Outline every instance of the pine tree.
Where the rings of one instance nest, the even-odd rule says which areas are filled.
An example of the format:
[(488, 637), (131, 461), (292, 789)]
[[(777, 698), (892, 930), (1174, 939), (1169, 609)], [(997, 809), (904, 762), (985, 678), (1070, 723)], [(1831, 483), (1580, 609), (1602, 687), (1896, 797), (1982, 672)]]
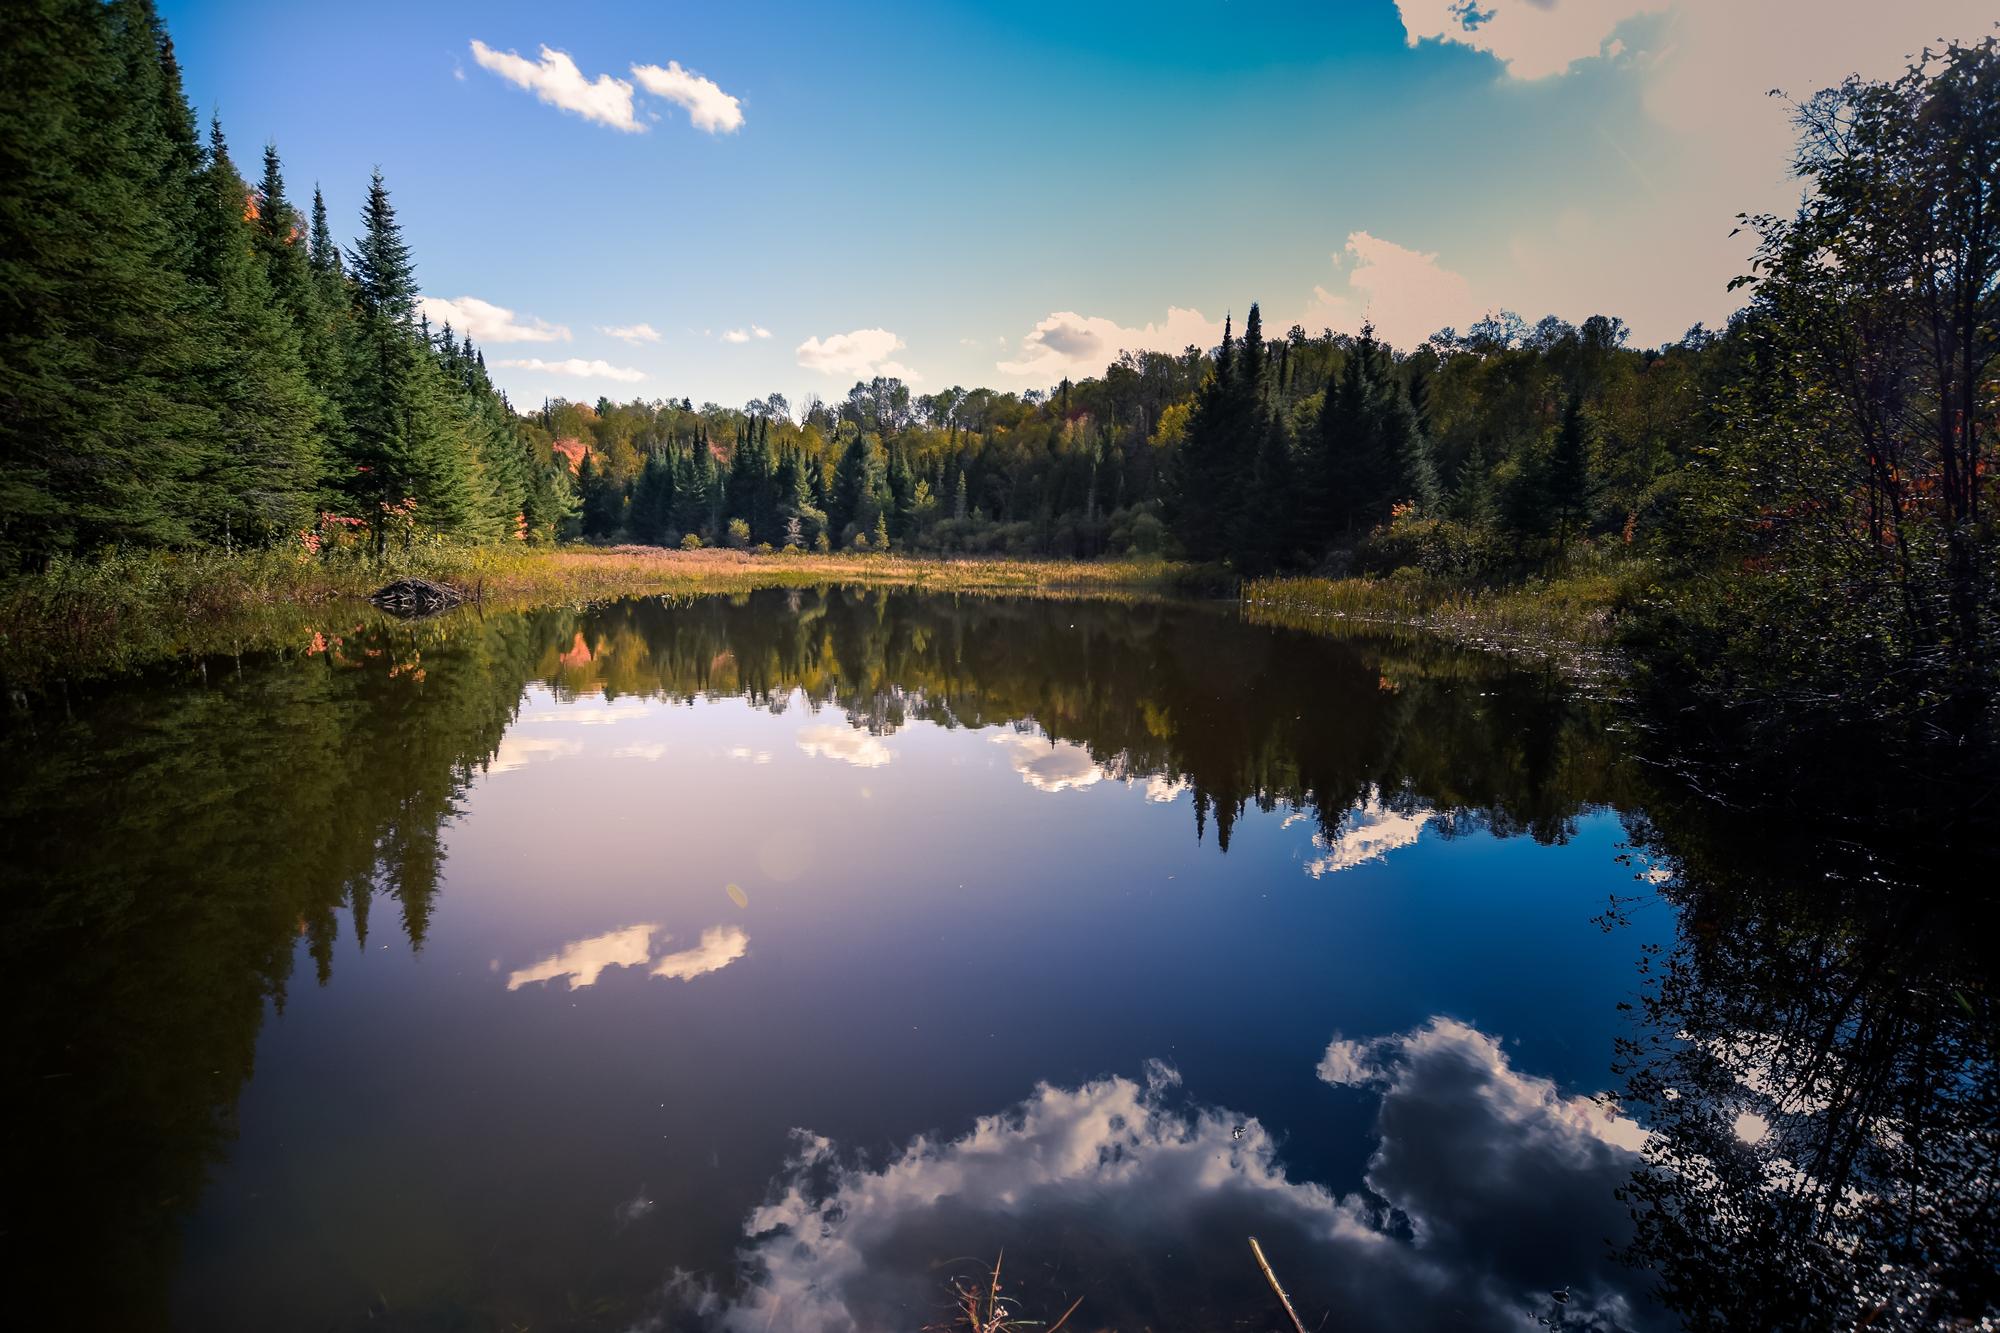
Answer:
[(595, 461), (587, 450), (578, 471), (578, 489), (580, 494), (582, 531), (586, 538), (609, 539), (617, 536), (624, 525), (625, 496), (623, 487), (615, 476)]
[(635, 540), (654, 545), (669, 545), (675, 497), (673, 463), (666, 451), (656, 448), (648, 453), (634, 488), (629, 510), (628, 525)]
[(197, 451), (213, 429), (213, 414), (187, 387), (198, 377), (207, 336), (202, 303), (187, 274), (192, 230), (183, 225), (198, 155), (176, 67), (150, 4), (129, 0), (109, 6), (48, 0), (11, 5), (0, 35), (0, 221), (0, 289), (7, 296), (0, 336), (0, 559), (8, 562), (101, 541), (180, 542), (191, 538), (187, 486)]
[(880, 460), (868, 434), (857, 427), (850, 437), (837, 465), (828, 507), (829, 525), (837, 539), (845, 543), (853, 532), (865, 532), (871, 527), (878, 507), (877, 492), (882, 483), (882, 468)]
[(1170, 521), (1188, 557), (1200, 562), (1224, 559), (1237, 530), (1240, 494), (1246, 471), (1241, 462), (1246, 406), (1250, 398), (1244, 387), (1228, 319), (1212, 372), (1198, 391), (1185, 436), (1171, 462), (1168, 497)]
[(1548, 526), (1554, 538), (1556, 553), (1559, 558), (1587, 525), (1592, 498), (1588, 429), (1580, 393), (1572, 392), (1567, 399), (1563, 418), (1548, 458), (1544, 482), (1544, 492), (1548, 506)]
[(414, 323), (416, 289), (413, 266), (380, 171), (373, 174), (363, 214), (364, 232), (347, 254), (354, 313), (348, 324), (347, 375), (343, 405), (345, 473), (339, 480), (361, 515), (369, 520), (378, 552), (385, 548), (389, 526), (413, 503), (416, 521), (441, 531), (462, 530), (476, 518), (476, 465), (449, 382)]
[(207, 297), (211, 327), (217, 332), (201, 391), (218, 415), (217, 430), (202, 452), (196, 520), (198, 535), (228, 547), (238, 543), (266, 542), (309, 525), (321, 479), (318, 396), (307, 380), (294, 327), (271, 287), (259, 243), (261, 227), (245, 220), (248, 189), (234, 166), (220, 124), (212, 123), (199, 207), (195, 274)]
[(1491, 472), (1481, 445), (1476, 440), (1459, 466), (1457, 485), (1453, 493), (1450, 509), (1453, 518), (1469, 527), (1484, 531), (1492, 528), (1498, 519), (1498, 503)]
[(1396, 374), (1388, 349), (1374, 339), (1372, 327), (1365, 325), (1327, 386), (1319, 423), (1313, 492), (1313, 525), (1321, 539), (1337, 543), (1350, 542), (1387, 518), (1395, 503), (1412, 503), (1422, 510), (1435, 509), (1440, 495), (1429, 447), (1403, 383)]
[(776, 535), (777, 523), (772, 462), (766, 432), (760, 431), (760, 419), (753, 417), (743, 429), (732, 457), (727, 486), (727, 508), (730, 515), (744, 519), (749, 525), (753, 540), (769, 540)]

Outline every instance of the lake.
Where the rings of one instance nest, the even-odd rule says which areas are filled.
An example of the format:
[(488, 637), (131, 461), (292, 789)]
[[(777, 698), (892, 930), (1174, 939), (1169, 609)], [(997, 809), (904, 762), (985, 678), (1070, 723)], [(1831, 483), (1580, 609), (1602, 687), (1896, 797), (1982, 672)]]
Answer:
[[(1741, 1297), (1723, 1254), (1801, 1134), (1883, 1135), (1884, 1118), (1922, 1111), (1945, 1164), (1925, 1187), (1976, 1200), (1978, 1171), (1951, 1137), (1991, 1104), (1983, 971), (1935, 916), (1900, 914), (1880, 950), (1959, 969), (1922, 987), (1841, 981), (1880, 974), (1842, 886), (1864, 882), (1757, 819), (1724, 831), (1647, 763), (1629, 708), (1548, 672), (1419, 637), (1329, 636), (1249, 622), (1233, 604), (959, 598), (833, 588), (393, 623), (334, 616), (308, 643), (16, 698), (5, 739), (10, 1236), (73, 1325), (199, 1329), (918, 1329), (950, 1320), (955, 1289), (995, 1263), (1023, 1315), (1085, 1328), (1280, 1328), (1283, 1317), (1247, 1245), (1256, 1236), (1308, 1328), (1663, 1328)], [(1900, 1296), (1979, 1299), (1981, 1236), (1926, 1246)], [(1876, 1000), (1914, 1035), (1946, 1039), (1925, 1071), (1867, 1063)], [(1797, 1226), (1774, 1197), (1770, 1264), (1810, 1270), (1849, 1214)], [(1888, 1149), (1810, 1172), (1828, 1199), (1903, 1170)], [(1780, 1083), (1801, 1022), (1821, 1021), (1813, 1099), (1787, 1101)], [(1701, 1199), (1676, 1229), (1633, 1226), (1632, 1201)], [(1866, 1068), (1874, 1117), (1860, 1130), (1834, 1092)]]

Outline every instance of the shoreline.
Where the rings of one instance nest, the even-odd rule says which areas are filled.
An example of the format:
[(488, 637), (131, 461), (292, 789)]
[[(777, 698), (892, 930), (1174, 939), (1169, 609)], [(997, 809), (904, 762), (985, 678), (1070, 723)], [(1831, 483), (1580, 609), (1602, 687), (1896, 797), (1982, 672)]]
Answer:
[[(369, 592), (397, 578), (421, 577), (457, 587), (471, 607), (506, 610), (591, 603), (623, 597), (744, 593), (762, 588), (842, 584), (948, 593), (1061, 597), (1214, 595), (1223, 576), (1211, 568), (1170, 561), (912, 557), (899, 554), (760, 554), (728, 549), (683, 550), (623, 545), (520, 549), (438, 547), (392, 552), (382, 561), (308, 561), (276, 553), (154, 553), (57, 562), (49, 571), (0, 583), (0, 680), (17, 689), (56, 679), (92, 679), (208, 654), (234, 654), (309, 640), (334, 610), (395, 619), (365, 603)], [(1230, 598), (1249, 622), (1335, 635), (1341, 626), (1412, 630), (1519, 659), (1549, 662), (1580, 681), (1600, 681), (1618, 673), (1613, 620), (1618, 584), (1610, 575), (1591, 575), (1538, 584), (1476, 590), (1418, 579), (1288, 577), (1245, 580)]]

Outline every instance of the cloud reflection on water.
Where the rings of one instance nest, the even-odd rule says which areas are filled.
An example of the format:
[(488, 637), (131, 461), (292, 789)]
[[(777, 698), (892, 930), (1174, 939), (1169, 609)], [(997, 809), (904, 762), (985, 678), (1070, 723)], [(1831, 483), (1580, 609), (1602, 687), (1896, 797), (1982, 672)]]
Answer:
[(1053, 792), (1093, 786), (1106, 775), (1084, 747), (1068, 741), (1051, 741), (1037, 734), (1009, 731), (992, 736), (990, 741), (1004, 749), (1011, 765), (1028, 785), (1042, 791)]
[(845, 725), (820, 723), (802, 728), (797, 735), (797, 742), (800, 749), (809, 756), (835, 759), (858, 767), (871, 768), (886, 765), (894, 758), (893, 753), (880, 738)]
[(1250, 1233), (1263, 1240), (1309, 1322), (1357, 1328), (1532, 1329), (1555, 1288), (1569, 1286), (1564, 1328), (1645, 1328), (1660, 1322), (1639, 1294), (1643, 1278), (1608, 1264), (1605, 1243), (1625, 1236), (1628, 1222), (1612, 1191), (1630, 1174), (1644, 1131), (1612, 1110), (1512, 1068), (1497, 1040), (1455, 1020), (1436, 1018), (1408, 1032), (1360, 1043), (1334, 1039), (1318, 1070), (1327, 1083), (1379, 1092), (1374, 1149), (1358, 1191), (1344, 1196), (1287, 1174), (1270, 1133), (1254, 1119), (1188, 1101), (1170, 1068), (1153, 1063), (1144, 1082), (1112, 1076), (1069, 1088), (1040, 1084), (1026, 1100), (951, 1139), (916, 1138), (880, 1167), (850, 1161), (826, 1138), (803, 1130), (769, 1200), (746, 1220), (748, 1286), (735, 1300), (700, 1302), (723, 1328), (827, 1330), (917, 1326), (942, 1314), (941, 1259), (1006, 1250), (1017, 1296), (1083, 1292), (1089, 1326), (1219, 1325), (1268, 1303), (1244, 1246)]
[(1323, 833), (1314, 833), (1311, 843), (1321, 852), (1303, 865), (1307, 874), (1314, 878), (1385, 859), (1390, 852), (1416, 844), (1424, 827), (1435, 817), (1432, 810), (1397, 811), (1386, 806), (1378, 793), (1373, 793), (1347, 813), (1338, 836), (1330, 839)]
[(565, 979), (570, 990), (592, 986), (607, 968), (652, 966), (650, 975), (687, 980), (719, 970), (747, 954), (748, 936), (740, 927), (730, 925), (705, 928), (694, 947), (654, 957), (654, 947), (669, 944), (673, 938), (654, 923), (639, 923), (566, 944), (548, 958), (510, 973), (506, 987), (510, 992), (528, 984)]

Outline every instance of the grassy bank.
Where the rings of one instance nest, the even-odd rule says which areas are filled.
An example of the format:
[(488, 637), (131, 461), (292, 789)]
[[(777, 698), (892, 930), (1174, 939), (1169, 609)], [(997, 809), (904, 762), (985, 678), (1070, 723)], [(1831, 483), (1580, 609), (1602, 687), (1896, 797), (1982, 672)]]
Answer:
[(894, 555), (762, 556), (733, 551), (671, 551), (648, 547), (554, 549), (433, 548), (393, 553), (381, 563), (357, 559), (311, 560), (274, 553), (153, 553), (56, 562), (45, 572), (0, 584), (0, 679), (17, 682), (62, 675), (90, 676), (187, 654), (239, 652), (307, 639), (332, 614), (372, 616), (366, 594), (394, 578), (416, 575), (451, 584), (487, 607), (578, 604), (624, 596), (746, 592), (758, 588), (843, 583), (955, 592), (1053, 595), (1172, 589), (1184, 569), (1162, 561), (917, 560)]
[[(332, 619), (373, 618), (366, 595), (389, 580), (413, 574), (452, 584), (487, 609), (580, 604), (620, 597), (745, 592), (760, 588), (842, 583), (948, 592), (1072, 596), (1214, 590), (1214, 577), (1171, 562), (911, 558), (895, 555), (760, 555), (724, 550), (681, 551), (631, 546), (608, 548), (433, 548), (393, 553), (381, 563), (357, 559), (312, 560), (266, 552), (120, 555), (55, 563), (45, 572), (0, 584), (0, 679), (17, 683), (62, 676), (86, 677), (195, 654), (236, 653), (306, 641)], [(1473, 588), (1421, 578), (1274, 578), (1248, 581), (1240, 591), (1246, 620), (1323, 632), (1396, 626), (1421, 630), (1514, 655), (1550, 660), (1582, 674), (1603, 674), (1611, 651), (1613, 610), (1643, 570), (1627, 565), (1494, 589)]]
[(1575, 674), (1600, 677), (1612, 667), (1615, 611), (1645, 577), (1642, 566), (1630, 563), (1610, 570), (1588, 570), (1501, 587), (1478, 587), (1419, 577), (1347, 578), (1282, 577), (1247, 581), (1240, 592), (1245, 616), (1249, 621), (1323, 631), (1344, 627), (1407, 626), (1513, 656), (1551, 662)]

